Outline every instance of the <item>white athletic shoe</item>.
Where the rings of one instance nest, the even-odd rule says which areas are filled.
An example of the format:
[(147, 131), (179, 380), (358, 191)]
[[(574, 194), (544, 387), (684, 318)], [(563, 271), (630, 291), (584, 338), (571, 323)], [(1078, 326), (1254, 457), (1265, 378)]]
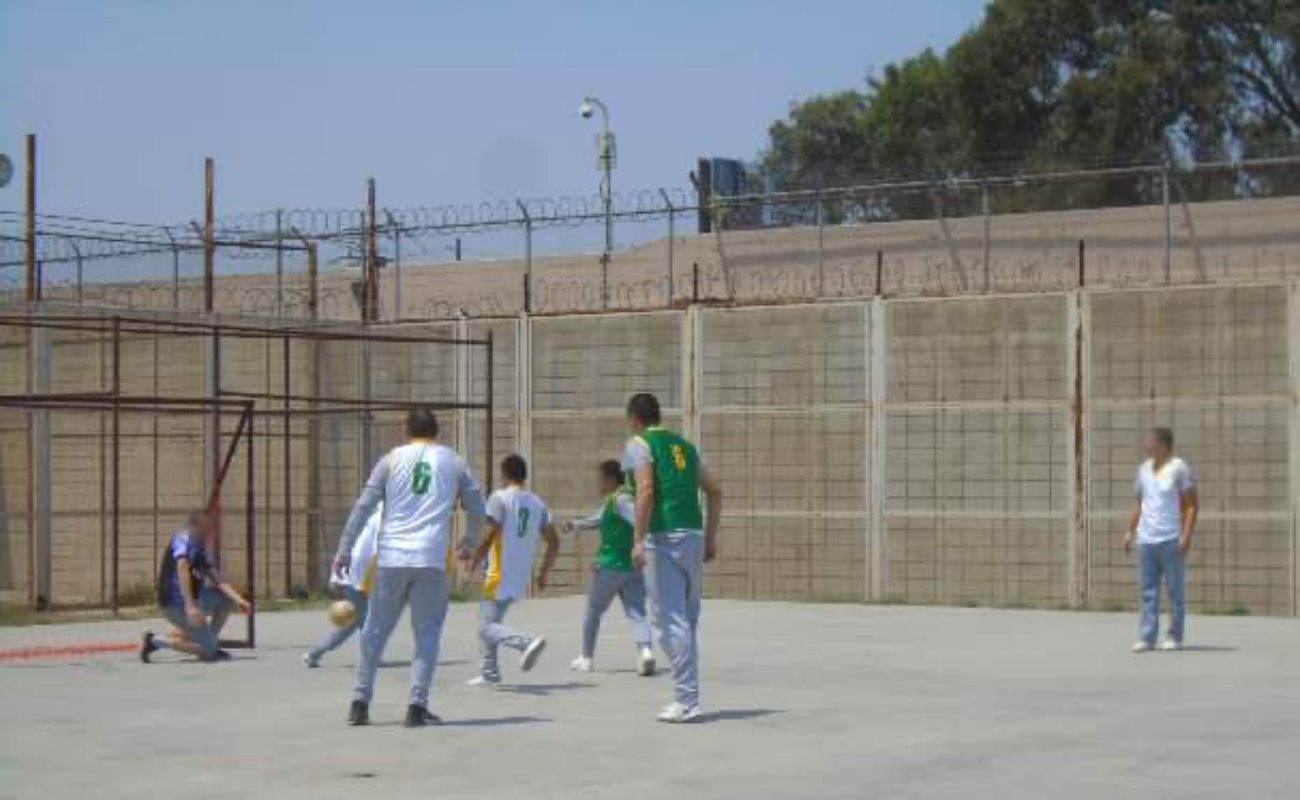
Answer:
[(654, 676), (656, 669), (656, 661), (652, 649), (648, 647), (642, 647), (639, 652), (637, 662), (637, 674), (643, 677)]
[(1181, 650), (1183, 646), (1181, 641), (1172, 638), (1168, 638), (1161, 643), (1159, 649), (1162, 651), (1177, 651)]
[(500, 679), (490, 679), (480, 675), (467, 681), (468, 686), (483, 688), (497, 688), (500, 684)]
[(1154, 648), (1151, 644), (1143, 640), (1135, 641), (1130, 650), (1134, 653), (1141, 653), (1150, 651)]
[(520, 660), (520, 669), (525, 672), (530, 671), (535, 665), (547, 645), (544, 637), (539, 637), (534, 640), (523, 653)]
[(594, 671), (594, 664), (593, 659), (587, 658), (583, 656), (579, 656), (572, 661), (569, 668), (574, 671), (588, 673)]
[(677, 724), (698, 722), (702, 718), (703, 712), (699, 705), (688, 707), (680, 703), (674, 702), (668, 706), (658, 715), (657, 720), (666, 723)]

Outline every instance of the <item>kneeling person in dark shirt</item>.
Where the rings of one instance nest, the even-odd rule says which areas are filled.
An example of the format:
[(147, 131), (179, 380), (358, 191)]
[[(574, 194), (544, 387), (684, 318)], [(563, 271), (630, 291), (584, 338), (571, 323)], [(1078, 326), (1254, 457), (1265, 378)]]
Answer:
[(190, 514), (187, 527), (174, 534), (163, 556), (158, 585), (159, 601), (164, 616), (176, 628), (176, 636), (159, 636), (146, 632), (143, 637), (139, 658), (147, 664), (154, 652), (160, 649), (170, 649), (196, 656), (205, 661), (226, 660), (230, 655), (219, 646), (219, 634), (234, 606), (246, 614), (252, 606), (220, 574), (210, 559), (209, 548), (215, 535), (215, 522), (209, 512), (200, 511)]

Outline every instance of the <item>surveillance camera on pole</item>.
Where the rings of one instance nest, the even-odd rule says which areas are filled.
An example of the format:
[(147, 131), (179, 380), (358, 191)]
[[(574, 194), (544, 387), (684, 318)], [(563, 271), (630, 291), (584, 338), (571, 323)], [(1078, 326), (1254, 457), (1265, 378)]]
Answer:
[(597, 138), (598, 171), (603, 175), (600, 191), (605, 218), (605, 247), (604, 254), (607, 259), (612, 252), (613, 244), (612, 200), (612, 173), (616, 159), (616, 145), (614, 133), (611, 129), (608, 108), (603, 102), (594, 97), (585, 97), (580, 108), (580, 114), (585, 119), (590, 119), (598, 109), (602, 122), (602, 129)]

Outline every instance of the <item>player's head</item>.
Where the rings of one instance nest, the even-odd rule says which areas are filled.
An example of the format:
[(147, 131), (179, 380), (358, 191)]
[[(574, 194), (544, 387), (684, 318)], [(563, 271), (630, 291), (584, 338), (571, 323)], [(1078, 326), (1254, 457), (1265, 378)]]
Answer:
[(412, 439), (435, 439), (439, 432), (439, 424), (436, 416), (430, 407), (423, 405), (415, 405), (410, 410), (408, 416), (408, 433)]
[(1142, 450), (1149, 457), (1158, 459), (1167, 457), (1172, 454), (1174, 443), (1174, 434), (1170, 428), (1157, 426), (1146, 430), (1142, 437)]
[(645, 393), (639, 393), (634, 395), (629, 399), (626, 410), (627, 418), (630, 426), (634, 432), (639, 432), (647, 428), (661, 424), (661, 413), (659, 401), (653, 394)]
[(190, 532), (204, 539), (210, 539), (215, 531), (216, 527), (213, 513), (209, 510), (205, 509), (201, 509), (190, 512), (187, 521)]
[(607, 495), (618, 490), (624, 481), (624, 474), (618, 460), (609, 459), (601, 462), (597, 469), (599, 490), (602, 495)]
[(526, 462), (522, 455), (512, 454), (505, 457), (500, 463), (501, 477), (506, 483), (523, 484), (527, 481), (528, 470)]

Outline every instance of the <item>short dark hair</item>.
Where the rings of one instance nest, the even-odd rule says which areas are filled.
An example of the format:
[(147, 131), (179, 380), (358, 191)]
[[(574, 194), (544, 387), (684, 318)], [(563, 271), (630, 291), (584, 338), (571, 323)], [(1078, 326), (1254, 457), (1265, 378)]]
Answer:
[(410, 409), (408, 417), (408, 431), (411, 436), (417, 438), (436, 438), (440, 430), (438, 420), (431, 407), (424, 405), (415, 405)]
[(502, 474), (506, 479), (521, 483), (527, 480), (528, 469), (525, 459), (521, 456), (517, 454), (511, 454), (502, 459), (500, 466)]
[(620, 464), (617, 460), (611, 459), (600, 462), (598, 469), (603, 477), (615, 483), (621, 484), (624, 480), (624, 474)]
[(661, 411), (659, 402), (653, 394), (647, 393), (638, 393), (631, 397), (627, 405), (627, 415), (648, 426), (658, 425), (661, 421)]
[(1162, 444), (1168, 449), (1172, 449), (1174, 445), (1174, 434), (1171, 428), (1160, 426), (1150, 428), (1150, 433)]

